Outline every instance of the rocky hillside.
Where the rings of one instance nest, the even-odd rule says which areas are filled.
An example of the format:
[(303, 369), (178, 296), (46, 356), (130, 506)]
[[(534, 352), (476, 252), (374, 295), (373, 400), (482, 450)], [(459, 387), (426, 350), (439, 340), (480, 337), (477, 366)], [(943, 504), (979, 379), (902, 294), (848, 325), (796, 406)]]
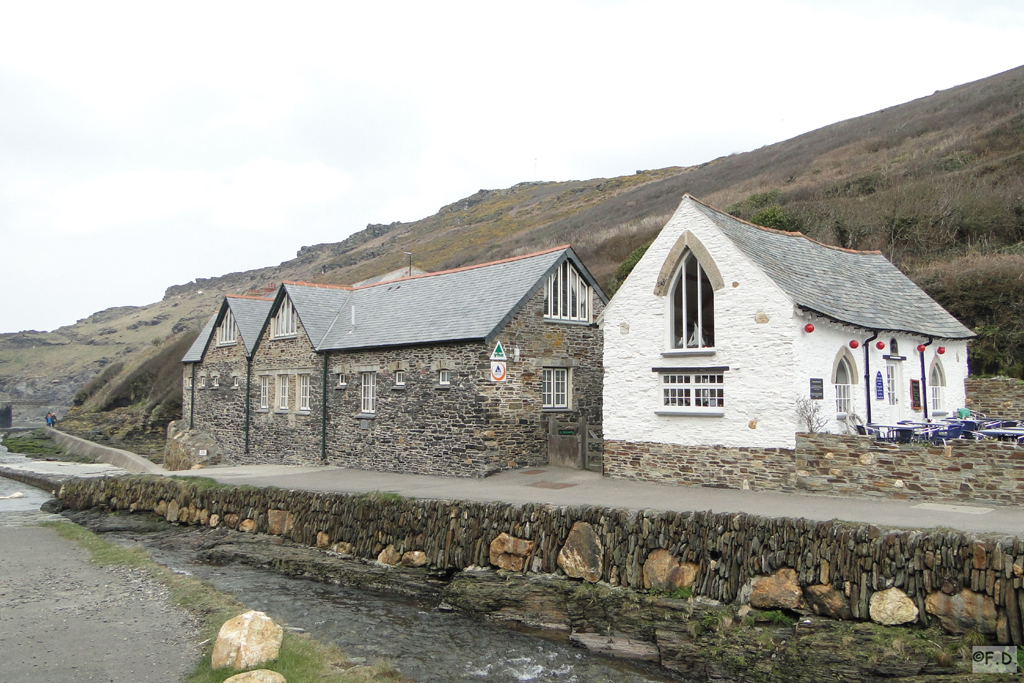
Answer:
[[(502, 190), (482, 190), (416, 222), (371, 225), (341, 242), (304, 247), (295, 257), (276, 266), (170, 286), (162, 300), (147, 306), (107, 309), (59, 330), (0, 335), (0, 405), (14, 403), (15, 422), (56, 408), (67, 409), (82, 386), (114, 363), (130, 370), (177, 343), (213, 312), (222, 295), (273, 286), (284, 279), (346, 284), (402, 267), (410, 251), (418, 268), (438, 270), (532, 251), (570, 242), (604, 285), (614, 290), (617, 266), (654, 237), (685, 191), (742, 217), (772, 227), (802, 231), (819, 240), (851, 248), (880, 249), (981, 335), (974, 348), (974, 372), (1024, 375), (1024, 183), (1024, 71), (1023, 67), (821, 129), (761, 149), (716, 159), (696, 167), (641, 171), (617, 178), (576, 181), (523, 183)], [(135, 405), (153, 409), (157, 405), (138, 394)]]

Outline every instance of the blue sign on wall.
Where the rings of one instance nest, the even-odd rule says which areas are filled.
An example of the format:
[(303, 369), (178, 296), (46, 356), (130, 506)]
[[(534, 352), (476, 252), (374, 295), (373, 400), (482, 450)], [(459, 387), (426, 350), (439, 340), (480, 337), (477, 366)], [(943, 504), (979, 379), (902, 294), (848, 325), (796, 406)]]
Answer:
[(877, 400), (883, 400), (885, 396), (884, 384), (881, 371), (877, 371), (875, 381), (875, 391)]

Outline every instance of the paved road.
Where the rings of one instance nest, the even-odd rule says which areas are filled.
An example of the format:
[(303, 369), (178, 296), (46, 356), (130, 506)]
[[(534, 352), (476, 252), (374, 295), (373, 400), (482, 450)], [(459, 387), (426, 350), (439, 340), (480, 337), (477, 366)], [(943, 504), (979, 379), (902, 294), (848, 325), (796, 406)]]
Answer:
[(378, 490), (415, 498), (502, 501), (513, 503), (541, 502), (562, 505), (588, 504), (622, 508), (685, 511), (743, 512), (771, 516), (802, 517), (815, 520), (839, 519), (902, 528), (947, 527), (971, 532), (1024, 535), (1024, 508), (1014, 507), (949, 504), (926, 504), (878, 499), (859, 499), (818, 495), (802, 495), (651, 484), (610, 479), (595, 473), (549, 467), (505, 472), (483, 479), (475, 479), (374, 472), (333, 467), (256, 466), (216, 467), (174, 474), (210, 477), (222, 483), (335, 492), (365, 492)]

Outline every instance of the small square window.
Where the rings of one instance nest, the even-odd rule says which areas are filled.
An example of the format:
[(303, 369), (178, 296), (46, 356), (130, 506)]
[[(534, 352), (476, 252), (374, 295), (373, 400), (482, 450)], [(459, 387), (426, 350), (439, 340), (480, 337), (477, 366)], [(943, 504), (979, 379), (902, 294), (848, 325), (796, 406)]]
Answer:
[(206, 377), (201, 375), (198, 379), (198, 388), (202, 389), (206, 387)]
[(232, 388), (236, 389), (240, 388), (240, 377), (234, 375), (233, 379)]
[(405, 386), (405, 372), (401, 370), (395, 371), (395, 386)]
[(343, 388), (348, 386), (348, 375), (341, 372), (338, 376), (337, 387)]
[(212, 388), (218, 388), (219, 386), (219, 376), (214, 374), (211, 378)]
[(449, 386), (451, 382), (450, 379), (450, 370), (443, 369), (438, 372), (438, 381), (439, 385), (444, 386)]

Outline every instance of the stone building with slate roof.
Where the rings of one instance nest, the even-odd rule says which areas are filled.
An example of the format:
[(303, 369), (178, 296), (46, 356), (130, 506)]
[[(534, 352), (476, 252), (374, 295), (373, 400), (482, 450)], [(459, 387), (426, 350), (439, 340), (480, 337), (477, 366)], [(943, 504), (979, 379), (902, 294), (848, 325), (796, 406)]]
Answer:
[(606, 308), (600, 324), (605, 333), (604, 431), (605, 471), (618, 476), (677, 479), (680, 459), (698, 454), (706, 460), (737, 449), (768, 449), (794, 449), (798, 432), (808, 432), (807, 414), (818, 422), (814, 431), (849, 432), (857, 423), (936, 419), (964, 407), (969, 338), (975, 336), (877, 252), (858, 252), (821, 244), (801, 234), (767, 229), (734, 218), (687, 196)]
[[(355, 286), (285, 282), (272, 300), (229, 297), (184, 358), (187, 389), (182, 414), (191, 427), (214, 435), (222, 460), (239, 463), (329, 464), (367, 469), (480, 477), (505, 468), (546, 464), (553, 425), (584, 427), (599, 449), (602, 412), (601, 332), (594, 321), (603, 312), (606, 296), (569, 246), (563, 247), (480, 265)], [(219, 336), (230, 316), (238, 327), (239, 344)]]

